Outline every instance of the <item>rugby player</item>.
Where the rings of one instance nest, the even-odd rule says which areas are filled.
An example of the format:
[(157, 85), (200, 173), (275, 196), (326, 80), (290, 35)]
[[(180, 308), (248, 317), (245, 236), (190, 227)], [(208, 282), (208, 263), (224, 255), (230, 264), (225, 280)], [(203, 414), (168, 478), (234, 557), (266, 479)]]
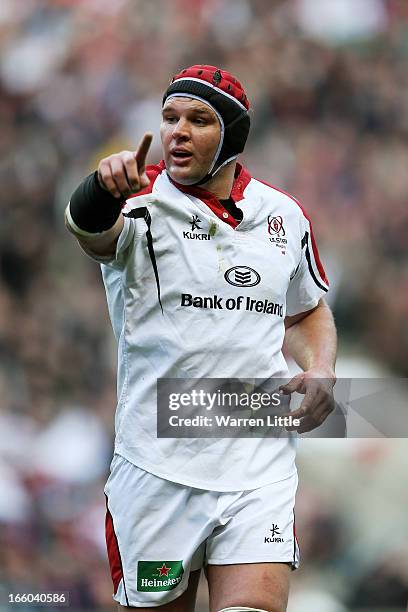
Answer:
[(298, 202), (286, 193), (252, 177), (236, 160), (246, 143), (250, 125), (249, 102), (240, 82), (225, 70), (200, 64), (183, 70), (173, 78), (163, 97), (161, 128), (163, 159), (157, 166), (146, 163), (152, 136), (147, 132), (136, 151), (123, 151), (106, 157), (75, 191), (66, 210), (66, 224), (86, 253), (101, 265), (111, 321), (118, 343), (118, 401), (115, 420), (115, 450), (105, 491), (107, 500), (106, 533), (109, 560), (118, 610), (133, 606), (141, 610), (192, 612), (201, 568), (208, 578), (211, 612), (254, 611), (283, 612), (287, 605), (290, 571), (299, 565), (294, 519), (294, 503), (297, 481), (294, 444), (290, 438), (158, 438), (156, 428), (156, 384), (158, 378), (282, 378), (289, 373), (282, 351), (283, 343), (302, 369), (282, 390), (286, 395), (296, 391), (305, 394), (301, 406), (292, 415), (299, 419), (298, 433), (309, 431), (322, 423), (334, 407), (332, 391), (335, 380), (336, 333), (331, 311), (323, 299), (329, 285), (316, 248), (310, 221)]

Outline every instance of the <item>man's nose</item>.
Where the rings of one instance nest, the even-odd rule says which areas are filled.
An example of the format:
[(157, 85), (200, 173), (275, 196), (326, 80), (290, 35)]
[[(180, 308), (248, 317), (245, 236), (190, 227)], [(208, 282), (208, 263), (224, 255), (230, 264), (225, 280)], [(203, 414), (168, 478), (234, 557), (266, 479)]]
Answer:
[(174, 126), (173, 133), (173, 138), (178, 139), (189, 139), (190, 135), (189, 122), (184, 119), (185, 118), (180, 118)]

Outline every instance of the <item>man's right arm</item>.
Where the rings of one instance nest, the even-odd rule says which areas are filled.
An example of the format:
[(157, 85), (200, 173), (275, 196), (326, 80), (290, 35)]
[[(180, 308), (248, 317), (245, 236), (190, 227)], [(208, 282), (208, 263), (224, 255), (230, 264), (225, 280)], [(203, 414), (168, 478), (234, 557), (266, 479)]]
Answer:
[(85, 178), (75, 191), (72, 196), (65, 213), (65, 221), (67, 229), (75, 236), (85, 249), (99, 256), (114, 257), (117, 241), (123, 227), (124, 221), (121, 213), (122, 203), (132, 194), (136, 193), (149, 185), (149, 180), (145, 172), (146, 158), (153, 136), (148, 132), (143, 138), (136, 152), (126, 151), (106, 157), (99, 163), (97, 171)]

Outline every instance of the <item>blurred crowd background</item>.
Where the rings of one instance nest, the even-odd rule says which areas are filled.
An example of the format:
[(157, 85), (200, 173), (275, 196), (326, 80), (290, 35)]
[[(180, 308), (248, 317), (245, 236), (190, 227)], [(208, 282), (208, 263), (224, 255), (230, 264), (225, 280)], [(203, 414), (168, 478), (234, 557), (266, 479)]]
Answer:
[[(285, 189), (300, 199), (310, 215), (332, 287), (330, 298), (339, 328), (341, 371), (350, 376), (406, 376), (408, 283), (406, 248), (408, 224), (408, 2), (402, 0), (117, 0), (1, 0), (0, 15), (0, 610), (9, 610), (8, 593), (69, 590), (72, 610), (112, 610), (111, 585), (105, 553), (103, 488), (112, 451), (116, 355), (98, 266), (83, 255), (63, 227), (63, 210), (75, 186), (107, 154), (135, 146), (146, 129), (155, 133), (151, 164), (161, 159), (158, 131), (161, 96), (174, 72), (193, 63), (209, 63), (231, 70), (244, 83), (251, 101), (253, 127), (243, 160), (253, 175)], [(408, 503), (403, 467), (407, 447), (404, 440), (306, 440), (300, 445), (299, 464), (302, 477), (298, 498), (298, 528), (305, 566), (294, 575), (289, 612), (405, 611), (408, 591), (408, 564), (404, 510)], [(198, 611), (206, 612), (205, 588), (201, 584)]]

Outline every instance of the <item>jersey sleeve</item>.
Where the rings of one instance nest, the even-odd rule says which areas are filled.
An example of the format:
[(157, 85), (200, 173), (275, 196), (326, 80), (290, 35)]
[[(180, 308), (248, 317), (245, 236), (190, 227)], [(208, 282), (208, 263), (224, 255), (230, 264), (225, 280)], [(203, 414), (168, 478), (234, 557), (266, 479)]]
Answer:
[(115, 268), (120, 269), (125, 266), (127, 254), (135, 235), (135, 227), (134, 220), (124, 216), (124, 225), (118, 239), (114, 256), (108, 255), (109, 256), (99, 255), (95, 253), (83, 243), (79, 242), (82, 249), (90, 258), (98, 263), (106, 265)]
[(302, 215), (300, 225), (301, 232), (300, 249), (300, 259), (297, 267), (292, 274), (289, 285), (286, 298), (286, 315), (292, 316), (312, 309), (317, 306), (319, 299), (325, 295), (329, 287), (329, 283), (319, 256), (310, 220)]

